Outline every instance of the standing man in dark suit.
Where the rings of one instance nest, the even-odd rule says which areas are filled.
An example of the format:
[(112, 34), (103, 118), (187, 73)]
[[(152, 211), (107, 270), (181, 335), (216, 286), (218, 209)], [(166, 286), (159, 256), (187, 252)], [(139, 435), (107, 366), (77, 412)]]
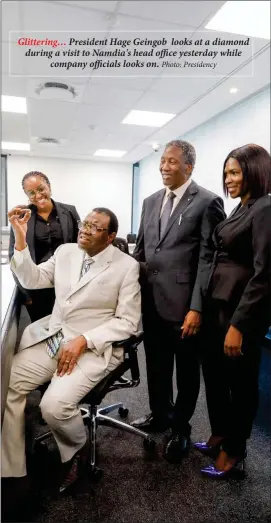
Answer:
[[(143, 322), (149, 396), (151, 413), (143, 418), (133, 421), (133, 425), (149, 431), (162, 432), (172, 426), (172, 435), (165, 452), (168, 461), (179, 461), (188, 447), (191, 429), (189, 421), (194, 412), (198, 395), (200, 382), (199, 365), (197, 350), (197, 334), (200, 328), (202, 307), (202, 295), (207, 285), (214, 250), (212, 235), (217, 224), (225, 218), (222, 199), (215, 194), (197, 185), (191, 178), (196, 156), (194, 146), (180, 139), (167, 144), (160, 163), (160, 170), (165, 188), (144, 199), (138, 238), (134, 256), (141, 266), (141, 277), (143, 309)], [(176, 358), (177, 381), (178, 393), (174, 409), (172, 385), (174, 358)]]

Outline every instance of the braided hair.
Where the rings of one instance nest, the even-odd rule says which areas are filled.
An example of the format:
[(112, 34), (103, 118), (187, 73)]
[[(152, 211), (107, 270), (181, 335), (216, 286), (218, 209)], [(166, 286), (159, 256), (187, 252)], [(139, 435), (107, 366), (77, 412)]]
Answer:
[(42, 177), (44, 180), (48, 185), (51, 188), (50, 182), (48, 178), (44, 173), (36, 171), (31, 171), (27, 173), (23, 176), (22, 182), (22, 186), (24, 190), (24, 184), (27, 179), (31, 177), (38, 176)]

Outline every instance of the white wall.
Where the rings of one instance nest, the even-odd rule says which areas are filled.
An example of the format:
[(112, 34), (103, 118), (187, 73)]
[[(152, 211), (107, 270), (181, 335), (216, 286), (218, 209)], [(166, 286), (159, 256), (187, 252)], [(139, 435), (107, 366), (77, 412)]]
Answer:
[[(270, 152), (270, 93), (269, 88), (224, 112), (181, 137), (173, 136), (172, 139), (182, 138), (193, 144), (196, 150), (197, 157), (196, 166), (194, 170), (193, 177), (196, 182), (206, 188), (222, 196), (225, 202), (225, 209), (228, 214), (236, 206), (237, 202), (233, 200), (224, 198), (222, 187), (222, 171), (223, 163), (228, 153), (235, 148), (250, 143), (255, 143), (262, 146)], [(161, 154), (161, 150), (140, 161), (138, 207), (135, 211), (135, 219), (134, 230), (137, 231), (140, 217), (142, 203), (144, 198), (163, 187), (159, 170), (159, 165)]]
[(28, 203), (21, 185), (21, 180), (26, 173), (32, 170), (37, 170), (45, 173), (50, 180), (52, 189), (52, 197), (57, 201), (75, 205), (82, 219), (91, 209), (98, 206), (107, 207), (117, 215), (119, 222), (119, 236), (124, 237), (130, 232), (131, 222), (132, 188), (132, 164), (100, 162), (94, 162), (82, 160), (72, 160), (24, 156), (9, 156), (7, 169), (8, 177), (8, 209), (18, 204)]

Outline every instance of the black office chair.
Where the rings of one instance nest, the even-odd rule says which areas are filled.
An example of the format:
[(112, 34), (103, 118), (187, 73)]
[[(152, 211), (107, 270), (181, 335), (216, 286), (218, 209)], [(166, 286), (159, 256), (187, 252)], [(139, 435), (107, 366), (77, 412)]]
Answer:
[(130, 243), (136, 243), (137, 236), (135, 235), (137, 234), (129, 233), (131, 234), (127, 234), (127, 242)]
[[(143, 438), (143, 445), (145, 450), (149, 452), (153, 452), (155, 448), (155, 441), (146, 433), (122, 421), (106, 416), (111, 412), (118, 409), (118, 412), (121, 418), (126, 418), (129, 412), (128, 408), (124, 407), (123, 403), (118, 403), (100, 408), (98, 408), (107, 393), (117, 389), (129, 388), (138, 386), (140, 381), (140, 377), (137, 356), (137, 348), (143, 339), (142, 331), (126, 340), (114, 343), (114, 347), (124, 347), (124, 361), (104, 378), (82, 399), (80, 407), (84, 421), (89, 431), (90, 448), (89, 465), (90, 475), (99, 477), (101, 473), (100, 469), (96, 465), (96, 439), (97, 429), (99, 425), (103, 425), (134, 434)], [(52, 431), (48, 431), (34, 439), (36, 444), (40, 444), (50, 436)], [(122, 375), (130, 369), (131, 374), (131, 379), (127, 379)]]
[(123, 252), (126, 254), (129, 254), (129, 250), (127, 241), (125, 239), (118, 237), (117, 236), (113, 242), (112, 241), (113, 245), (114, 246), (118, 248)]

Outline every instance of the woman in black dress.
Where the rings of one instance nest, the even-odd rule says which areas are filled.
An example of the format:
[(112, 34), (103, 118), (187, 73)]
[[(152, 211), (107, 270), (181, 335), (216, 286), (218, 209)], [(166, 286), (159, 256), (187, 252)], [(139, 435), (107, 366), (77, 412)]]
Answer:
[[(48, 260), (59, 246), (64, 243), (72, 243), (77, 242), (79, 214), (74, 206), (54, 201), (51, 197), (51, 187), (50, 182), (47, 176), (41, 172), (35, 171), (31, 171), (24, 176), (22, 180), (23, 189), (29, 200), (29, 206), (17, 205), (18, 213), (20, 213), (20, 209), (27, 207), (31, 210), (31, 217), (28, 223), (27, 238), (27, 242), (31, 256), (35, 263), (39, 264)], [(28, 290), (22, 288), (17, 280), (17, 284), (20, 290), (22, 301), (26, 306), (32, 322), (37, 320), (47, 315), (51, 314), (55, 299), (54, 289)], [(13, 256), (15, 239), (12, 227), (10, 232), (9, 259)]]
[(246, 458), (246, 442), (251, 433), (253, 421), (257, 411), (258, 391), (258, 376), (260, 357), (260, 346), (268, 329), (270, 321), (271, 229), (271, 176), (271, 164), (269, 152), (257, 145), (250, 144), (231, 151), (224, 162), (223, 179), (225, 193), (233, 198), (240, 198), (240, 202), (228, 218), (217, 226), (214, 233), (216, 249), (212, 272), (207, 291), (203, 320), (203, 349), (202, 364), (211, 430), (209, 441), (196, 443), (195, 447), (203, 453), (216, 458), (215, 464), (202, 469), (203, 474), (214, 477), (227, 477)]

